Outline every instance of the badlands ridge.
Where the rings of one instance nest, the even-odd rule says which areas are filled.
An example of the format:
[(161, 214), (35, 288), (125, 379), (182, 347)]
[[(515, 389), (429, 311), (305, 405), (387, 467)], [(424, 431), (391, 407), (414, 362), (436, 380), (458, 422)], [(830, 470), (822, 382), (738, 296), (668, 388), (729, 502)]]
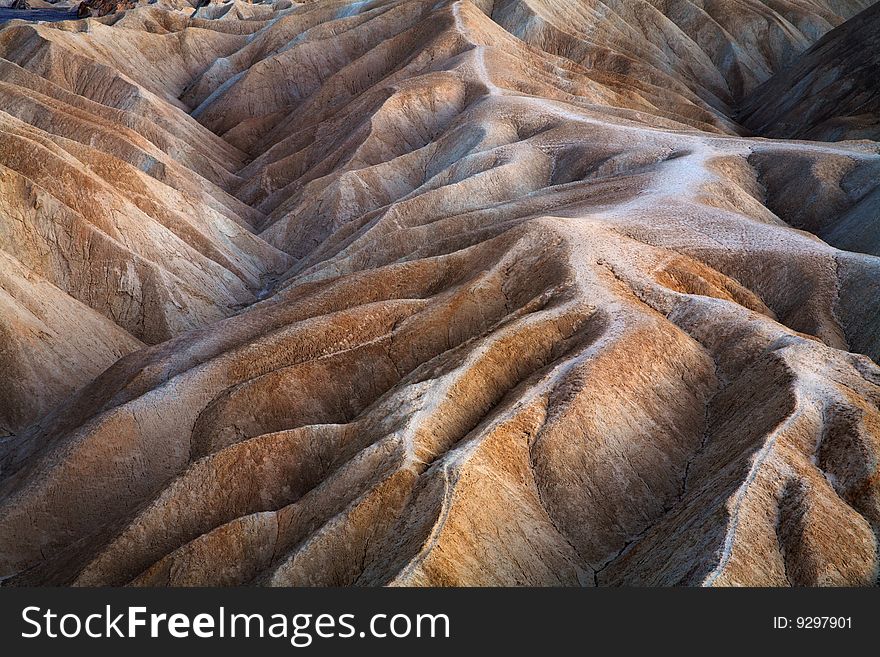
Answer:
[(877, 77), (880, 7), (867, 0), (392, 0), (192, 4), (161, 0), (99, 17), (50, 23), (9, 21), (0, 30), (0, 575), (7, 585), (865, 585), (876, 583), (880, 558), (880, 157)]

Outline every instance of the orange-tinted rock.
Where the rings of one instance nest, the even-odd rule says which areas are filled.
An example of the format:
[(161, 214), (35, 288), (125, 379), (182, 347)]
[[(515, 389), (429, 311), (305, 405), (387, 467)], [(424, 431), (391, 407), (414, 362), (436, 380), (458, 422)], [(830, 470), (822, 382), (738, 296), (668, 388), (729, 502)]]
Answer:
[(6, 27), (0, 33), (0, 334), (0, 362), (18, 383), (0, 405), (0, 574), (9, 584), (142, 585), (863, 585), (876, 581), (880, 524), (880, 243), (874, 238), (880, 147), (876, 142), (818, 143), (750, 138), (731, 108), (832, 29), (870, 4), (864, 0), (715, 3), (588, 2), (391, 0), (248, 3), (237, 1), (200, 7), (172, 3), (138, 6), (112, 19)]

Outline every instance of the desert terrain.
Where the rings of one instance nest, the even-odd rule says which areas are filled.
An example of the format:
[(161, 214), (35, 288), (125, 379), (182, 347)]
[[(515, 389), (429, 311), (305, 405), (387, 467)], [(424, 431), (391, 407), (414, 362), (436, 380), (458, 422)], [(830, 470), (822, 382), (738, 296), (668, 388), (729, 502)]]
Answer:
[(0, 70), (0, 579), (4, 585), (539, 586), (766, 586), (875, 585), (880, 565), (880, 51), (880, 5), (868, 0), (278, 0), (271, 2), (162, 0), (49, 4), (31, 0), (30, 11), (63, 12), (59, 22), (0, 8)]

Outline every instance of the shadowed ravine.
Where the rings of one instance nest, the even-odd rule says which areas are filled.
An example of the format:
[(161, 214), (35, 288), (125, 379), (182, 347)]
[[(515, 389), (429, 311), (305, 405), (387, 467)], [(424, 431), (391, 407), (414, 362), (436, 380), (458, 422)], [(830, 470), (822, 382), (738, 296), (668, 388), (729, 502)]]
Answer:
[[(880, 143), (868, 139), (877, 87), (851, 32), (880, 34), (880, 7), (867, 0), (808, 0), (721, 2), (601, 0), (215, 2), (197, 11), (183, 0), (161, 0), (100, 18), (46, 24), (12, 23), (0, 29), (0, 369), (0, 573), (6, 585), (871, 585), (878, 579), (880, 522)], [(814, 75), (847, 74), (824, 95)], [(822, 102), (795, 127), (779, 122)], [(791, 141), (779, 135), (849, 141)]]

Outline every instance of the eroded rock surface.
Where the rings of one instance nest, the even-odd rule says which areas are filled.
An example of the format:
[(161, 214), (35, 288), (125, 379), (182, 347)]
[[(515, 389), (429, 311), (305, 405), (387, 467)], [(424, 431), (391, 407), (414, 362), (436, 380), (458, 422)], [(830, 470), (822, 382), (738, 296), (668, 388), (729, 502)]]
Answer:
[(797, 585), (874, 584), (880, 523), (880, 241), (876, 238), (880, 145), (871, 141), (827, 143), (756, 139), (734, 119), (745, 98), (823, 36), (872, 4), (867, 0), (712, 1), (389, 0), (246, 3), (236, 0), (202, 7), (158, 2), (99, 19), (7, 27), (0, 32), (0, 358), (8, 384), (0, 393), (0, 574), (8, 584), (143, 585)]
[(843, 25), (830, 32), (791, 65), (774, 76), (751, 94), (743, 104), (742, 120), (744, 124), (767, 136), (834, 141), (860, 139), (880, 140), (880, 89), (876, 80), (880, 69), (880, 5), (875, 4)]

